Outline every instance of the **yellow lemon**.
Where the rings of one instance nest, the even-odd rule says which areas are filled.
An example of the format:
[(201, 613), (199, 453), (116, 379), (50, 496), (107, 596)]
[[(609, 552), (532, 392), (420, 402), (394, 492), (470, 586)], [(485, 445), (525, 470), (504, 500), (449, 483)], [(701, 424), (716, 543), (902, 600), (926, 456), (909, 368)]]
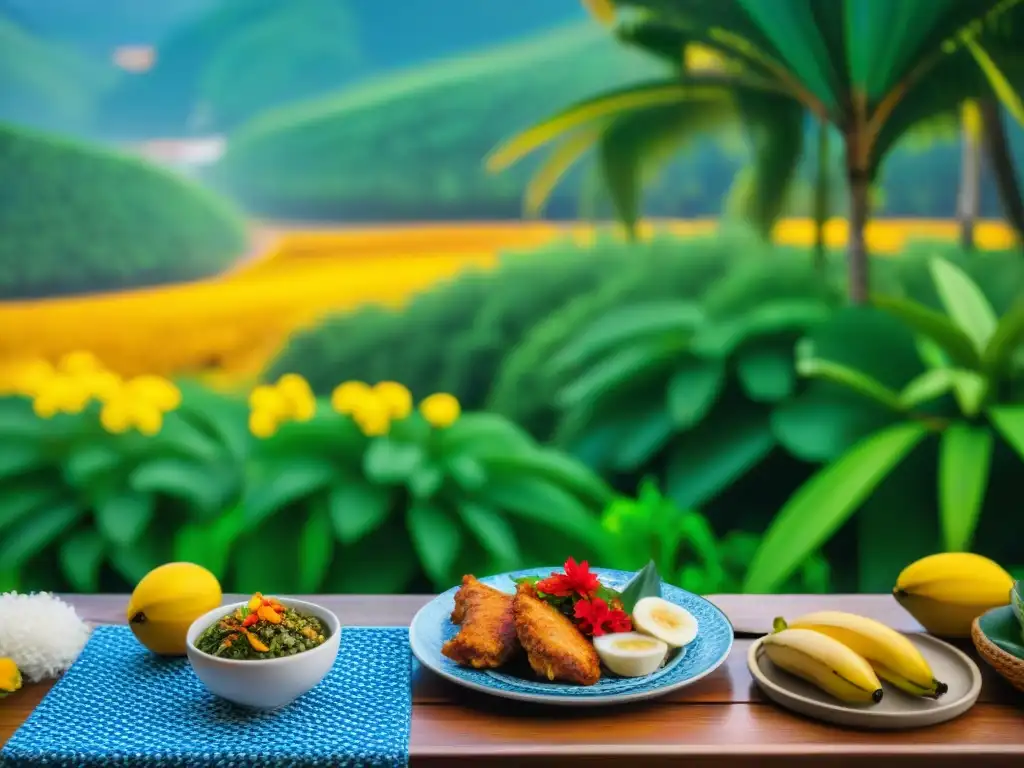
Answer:
[(159, 566), (147, 574), (136, 586), (131, 596), (126, 613), (129, 625), (136, 638), (148, 649), (160, 655), (179, 656), (186, 654), (186, 636), (188, 629), (197, 618), (219, 606), (222, 600), (222, 591), (219, 582), (212, 572), (196, 564), (184, 562), (176, 562)]
[(453, 395), (445, 393), (436, 393), (423, 400), (420, 405), (420, 411), (426, 421), (436, 428), (445, 428), (451, 426), (459, 417), (461, 410), (459, 402)]
[(13, 659), (7, 658), (0, 658), (0, 699), (20, 689), (22, 685), (22, 676), (18, 668)]

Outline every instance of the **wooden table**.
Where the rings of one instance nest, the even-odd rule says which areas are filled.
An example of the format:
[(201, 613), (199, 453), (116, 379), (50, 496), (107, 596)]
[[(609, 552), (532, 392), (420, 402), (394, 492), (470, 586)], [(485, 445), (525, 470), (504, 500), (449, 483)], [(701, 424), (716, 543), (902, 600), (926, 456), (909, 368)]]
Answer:
[[(724, 595), (710, 597), (733, 621), (738, 637), (728, 662), (699, 683), (648, 704), (574, 711), (518, 704), (467, 692), (423, 670), (414, 677), (410, 763), (417, 768), (511, 766), (562, 768), (700, 766), (818, 766), (866, 765), (882, 759), (882, 766), (1024, 766), (1024, 699), (974, 655), (986, 678), (980, 700), (971, 711), (950, 723), (926, 729), (893, 733), (844, 730), (804, 719), (768, 703), (753, 685), (745, 665), (751, 634), (767, 632), (775, 615), (793, 616), (825, 606), (869, 615), (905, 632), (922, 630), (889, 596), (758, 596)], [(309, 598), (331, 607), (347, 625), (406, 626), (429, 596), (320, 596)], [(49, 689), (49, 685), (32, 685), (0, 702), (0, 744), (4, 744)], [(125, 596), (66, 596), (85, 620), (97, 623), (124, 623)]]

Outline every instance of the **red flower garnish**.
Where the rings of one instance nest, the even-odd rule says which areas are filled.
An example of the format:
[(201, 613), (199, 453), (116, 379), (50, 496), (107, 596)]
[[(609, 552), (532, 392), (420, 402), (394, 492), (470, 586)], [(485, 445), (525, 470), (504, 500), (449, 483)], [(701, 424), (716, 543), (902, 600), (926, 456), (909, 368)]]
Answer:
[(560, 597), (567, 597), (575, 594), (585, 598), (591, 596), (601, 586), (597, 576), (590, 572), (588, 561), (578, 563), (570, 556), (564, 566), (564, 573), (552, 573), (550, 577), (541, 581), (536, 584), (536, 589), (547, 594)]
[(576, 602), (574, 612), (580, 628), (584, 633), (595, 637), (607, 634), (631, 631), (632, 627), (630, 618), (625, 612), (619, 609), (610, 609), (608, 605), (604, 600), (595, 597), (589, 600), (581, 600)]

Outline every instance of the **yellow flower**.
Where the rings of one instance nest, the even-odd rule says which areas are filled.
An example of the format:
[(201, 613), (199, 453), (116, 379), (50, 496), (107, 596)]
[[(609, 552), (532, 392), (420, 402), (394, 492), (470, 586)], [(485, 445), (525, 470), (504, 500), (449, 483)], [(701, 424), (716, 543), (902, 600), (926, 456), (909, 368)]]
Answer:
[(387, 405), (382, 400), (370, 397), (362, 401), (352, 413), (353, 420), (366, 437), (375, 437), (387, 434), (390, 430), (391, 421)]
[(160, 411), (168, 412), (177, 408), (181, 402), (181, 393), (177, 386), (168, 380), (159, 376), (143, 375), (134, 378), (127, 382), (125, 387), (130, 397), (148, 403)]
[(128, 402), (122, 399), (115, 399), (105, 404), (100, 413), (100, 423), (105, 430), (113, 434), (121, 434), (127, 432), (132, 426), (132, 416)]
[(331, 399), (332, 408), (340, 414), (350, 415), (365, 402), (373, 398), (373, 391), (366, 383), (359, 381), (347, 381), (337, 386), (333, 391)]
[(0, 370), (0, 394), (10, 394), (34, 397), (43, 385), (55, 376), (55, 371), (48, 361), (40, 359), (15, 361), (4, 365)]
[(288, 413), (288, 401), (276, 387), (268, 385), (262, 385), (255, 388), (249, 396), (249, 404), (251, 409), (282, 417)]
[(18, 690), (22, 687), (22, 677), (21, 673), (13, 659), (9, 658), (0, 658), (0, 699), (5, 696)]
[(276, 433), (278, 426), (278, 422), (273, 413), (263, 410), (255, 410), (250, 413), (249, 420), (249, 427), (250, 431), (255, 437), (262, 438), (268, 438), (272, 436)]
[(296, 421), (305, 422), (313, 418), (316, 412), (316, 400), (314, 396), (310, 395), (307, 397), (299, 398), (294, 404), (291, 414)]
[(79, 378), (82, 387), (88, 392), (90, 396), (104, 402), (109, 399), (116, 396), (121, 390), (123, 383), (118, 375), (109, 371), (102, 370), (83, 374)]
[(611, 0), (582, 0), (582, 4), (589, 14), (596, 20), (604, 25), (610, 25), (615, 22), (616, 14), (615, 6)]
[(90, 392), (72, 377), (63, 375), (56, 375), (39, 385), (33, 400), (33, 411), (42, 418), (50, 418), (59, 413), (77, 414), (82, 412), (90, 401)]
[(436, 428), (445, 428), (450, 426), (459, 418), (461, 411), (459, 402), (453, 395), (446, 393), (435, 393), (424, 399), (420, 404), (419, 410), (426, 421)]
[(163, 414), (160, 409), (151, 403), (143, 402), (136, 402), (131, 409), (134, 424), (140, 433), (147, 436), (153, 436), (159, 433), (163, 423)]
[(313, 396), (312, 389), (306, 380), (301, 376), (297, 374), (289, 373), (281, 376), (276, 383), (276, 388), (289, 402), (293, 404), (305, 398)]
[(411, 394), (405, 386), (396, 382), (387, 381), (376, 384), (372, 389), (373, 394), (385, 404), (391, 418), (398, 420), (407, 418), (412, 410), (413, 403)]
[(36, 396), (33, 400), (33, 411), (39, 417), (45, 419), (53, 418), (59, 411), (59, 404), (58, 399), (53, 392), (44, 392)]
[(58, 366), (60, 370), (68, 374), (77, 375), (91, 373), (102, 370), (102, 366), (98, 359), (90, 352), (86, 351), (77, 351), (66, 354), (62, 357)]

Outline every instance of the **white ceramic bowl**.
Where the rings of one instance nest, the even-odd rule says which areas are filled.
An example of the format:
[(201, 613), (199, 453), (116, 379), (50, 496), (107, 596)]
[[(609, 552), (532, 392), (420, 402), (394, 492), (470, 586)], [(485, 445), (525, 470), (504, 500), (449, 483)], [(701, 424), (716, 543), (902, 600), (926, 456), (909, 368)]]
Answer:
[(242, 660), (226, 659), (206, 654), (195, 647), (195, 642), (202, 632), (213, 623), (249, 602), (243, 601), (221, 606), (196, 619), (187, 631), (187, 656), (196, 674), (211, 693), (239, 705), (260, 710), (273, 710), (287, 705), (313, 688), (322, 681), (334, 664), (340, 647), (341, 627), (338, 617), (331, 611), (317, 604), (279, 596), (281, 603), (301, 614), (314, 616), (323, 621), (330, 634), (324, 643), (316, 648), (285, 657), (257, 660)]

